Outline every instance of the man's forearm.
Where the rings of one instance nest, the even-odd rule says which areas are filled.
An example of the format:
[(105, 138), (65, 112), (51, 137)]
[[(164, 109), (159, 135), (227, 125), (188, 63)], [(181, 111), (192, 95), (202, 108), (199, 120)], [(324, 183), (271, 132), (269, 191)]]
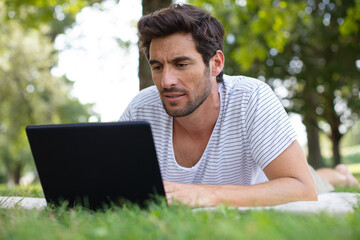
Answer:
[(165, 187), (169, 204), (178, 201), (182, 203), (187, 204), (193, 207), (201, 207), (216, 206), (220, 204), (223, 204), (231, 206), (269, 206), (287, 203), (297, 201), (306, 201), (317, 200), (317, 196), (313, 189), (295, 178), (280, 178), (268, 182), (255, 185), (244, 186), (234, 185), (205, 185), (183, 184), (165, 182)]
[(215, 205), (222, 203), (228, 204), (232, 206), (269, 206), (282, 204), (297, 201), (312, 201), (317, 200), (317, 194), (310, 188), (298, 180), (293, 178), (280, 178), (268, 182), (255, 185), (244, 186), (228, 185), (220, 185), (217, 189), (215, 185), (215, 192), (214, 201)]

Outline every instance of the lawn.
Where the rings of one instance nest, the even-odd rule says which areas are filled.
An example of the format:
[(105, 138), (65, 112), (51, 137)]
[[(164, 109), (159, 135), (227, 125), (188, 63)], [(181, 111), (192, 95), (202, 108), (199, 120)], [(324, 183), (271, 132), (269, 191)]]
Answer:
[[(0, 239), (343, 239), (360, 239), (360, 207), (353, 213), (337, 216), (325, 214), (304, 215), (291, 213), (284, 213), (271, 210), (241, 212), (220, 205), (215, 211), (194, 211), (190, 208), (185, 206), (168, 206), (164, 203), (150, 205), (148, 209), (141, 209), (136, 206), (127, 205), (122, 207), (116, 207), (110, 210), (99, 212), (92, 212), (79, 208), (68, 210), (64, 207), (53, 209), (48, 208), (43, 211), (18, 209), (0, 209)], [(41, 187), (37, 185), (30, 187), (18, 187), (14, 189), (8, 189), (4, 184), (0, 187), (0, 195), (36, 197), (42, 197)]]
[[(360, 164), (360, 145), (356, 145), (354, 146), (343, 148), (341, 149), (342, 153), (342, 157), (341, 162), (347, 165), (358, 164)], [(325, 164), (328, 166), (331, 166), (333, 161), (331, 155), (332, 157), (332, 152), (328, 150), (326, 151), (324, 151), (323, 155)], [(360, 175), (360, 168), (358, 168), (358, 172)]]
[[(235, 209), (220, 206), (214, 211), (194, 211), (190, 208), (185, 206), (168, 206), (164, 203), (159, 204), (153, 204), (147, 209), (141, 209), (136, 206), (128, 205), (121, 207), (115, 207), (110, 210), (99, 212), (91, 212), (85, 209), (77, 208), (69, 210), (64, 207), (54, 209), (48, 208), (44, 210), (28, 210), (16, 208), (12, 209), (0, 209), (0, 240), (5, 239), (327, 239), (360, 239), (360, 203), (353, 213), (345, 215), (313, 214), (300, 214), (279, 212), (274, 210), (268, 210), (240, 212)], [(25, 187), (17, 186), (9, 189), (5, 184), (0, 185), (0, 196), (44, 197), (40, 184)], [(360, 181), (360, 158), (358, 152), (348, 155), (347, 161), (349, 168)], [(354, 188), (342, 188), (335, 191), (360, 192)]]

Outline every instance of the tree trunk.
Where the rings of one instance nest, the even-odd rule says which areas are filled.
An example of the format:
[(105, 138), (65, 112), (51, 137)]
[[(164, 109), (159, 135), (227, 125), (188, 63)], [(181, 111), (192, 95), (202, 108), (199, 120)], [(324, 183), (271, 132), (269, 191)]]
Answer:
[(12, 160), (11, 158), (9, 149), (5, 147), (5, 148), (1, 149), (3, 150), (3, 154), (1, 155), (0, 156), (0, 157), (4, 158), (2, 159), (5, 166), (6, 172), (6, 179), (8, 183), (10, 179), (11, 180), (12, 180), (11, 177), (12, 177), (11, 174), (12, 171), (10, 170), (12, 169), (11, 166)]
[[(150, 86), (154, 84), (153, 83), (150, 68), (147, 60), (145, 56), (140, 52), (139, 53), (139, 72), (138, 72), (140, 83), (140, 90)], [(167, 7), (173, 2), (170, 0), (142, 0), (142, 14), (145, 15), (161, 8)]]
[(148, 61), (145, 56), (145, 55), (140, 52), (139, 53), (139, 70), (138, 74), (140, 82), (140, 90), (141, 90), (150, 86), (153, 85), (152, 77)]
[(304, 118), (304, 123), (306, 127), (307, 136), (308, 144), (308, 162), (313, 168), (317, 169), (323, 167), (324, 167), (324, 163), (323, 158), (321, 154), (321, 151), (319, 137), (319, 129), (315, 121), (308, 118), (312, 118), (310, 117), (306, 117), (306, 121)]
[(307, 103), (305, 107), (305, 113), (303, 114), (304, 118), (303, 122), (306, 127), (307, 136), (308, 142), (308, 162), (312, 167), (316, 169), (324, 167), (324, 162), (321, 153), (320, 141), (319, 134), (320, 130), (318, 126), (317, 115), (315, 109), (318, 104), (318, 100), (316, 91), (312, 81), (308, 80), (304, 93), (304, 99)]
[(23, 166), (19, 163), (17, 163), (14, 170), (13, 175), (14, 183), (18, 185), (20, 182), (22, 167)]
[(328, 98), (328, 108), (329, 110), (326, 119), (330, 126), (331, 132), (329, 137), (332, 142), (333, 165), (334, 167), (341, 163), (340, 142), (343, 136), (343, 135), (339, 130), (340, 125), (341, 125), (340, 117), (337, 113), (336, 114), (334, 101), (331, 100), (335, 98), (334, 97)]
[(333, 161), (333, 165), (334, 167), (339, 164), (341, 163), (340, 143), (340, 142), (343, 135), (339, 132), (339, 128), (337, 127), (333, 127), (332, 130), (331, 137), (332, 145)]
[(23, 167), (21, 163), (15, 162), (17, 163), (12, 164), (12, 166), (8, 168), (8, 175), (7, 182), (11, 182), (15, 184), (19, 184), (20, 182), (21, 174)]

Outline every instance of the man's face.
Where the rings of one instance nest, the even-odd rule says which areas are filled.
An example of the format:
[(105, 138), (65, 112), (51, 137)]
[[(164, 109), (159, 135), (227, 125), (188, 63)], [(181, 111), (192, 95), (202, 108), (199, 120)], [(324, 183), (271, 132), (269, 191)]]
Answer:
[(211, 91), (211, 84), (209, 67), (204, 64), (201, 54), (197, 50), (192, 35), (187, 33), (176, 33), (166, 37), (153, 39), (150, 46), (149, 62), (151, 67), (152, 77), (155, 84), (158, 90), (163, 104), (166, 111), (170, 116), (177, 117), (187, 116), (196, 110), (207, 98)]

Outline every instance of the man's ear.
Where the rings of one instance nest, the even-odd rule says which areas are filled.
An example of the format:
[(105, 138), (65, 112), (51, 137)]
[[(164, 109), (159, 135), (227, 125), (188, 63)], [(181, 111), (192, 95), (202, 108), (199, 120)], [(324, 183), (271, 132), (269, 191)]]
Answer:
[(223, 70), (225, 61), (224, 55), (222, 51), (221, 50), (217, 50), (215, 54), (210, 60), (211, 70), (211, 74), (212, 76), (216, 76)]

